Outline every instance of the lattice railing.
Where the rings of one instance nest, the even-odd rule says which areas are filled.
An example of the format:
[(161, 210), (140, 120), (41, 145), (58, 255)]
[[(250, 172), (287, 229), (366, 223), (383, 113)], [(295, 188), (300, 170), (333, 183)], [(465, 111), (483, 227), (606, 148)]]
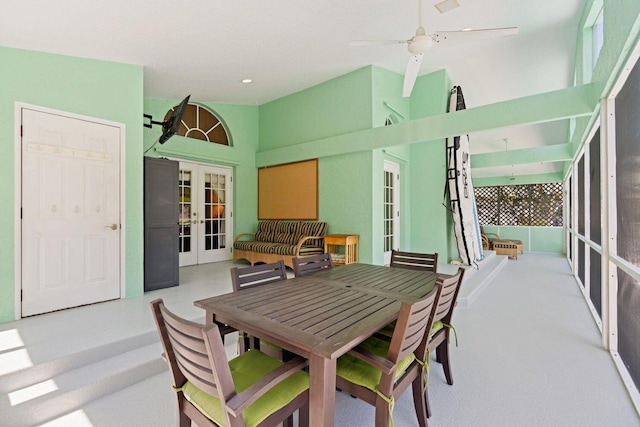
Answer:
[(539, 184), (481, 187), (475, 188), (475, 194), (478, 211), (480, 225), (527, 226), (563, 226), (563, 183), (545, 183)]

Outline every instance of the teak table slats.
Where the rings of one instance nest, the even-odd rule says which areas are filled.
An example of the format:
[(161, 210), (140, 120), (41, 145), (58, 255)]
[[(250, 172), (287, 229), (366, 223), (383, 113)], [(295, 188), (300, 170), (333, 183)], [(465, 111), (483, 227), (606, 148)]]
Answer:
[(309, 359), (310, 389), (310, 426), (332, 426), (335, 413), (335, 378), (336, 360), (378, 330), (397, 318), (402, 301), (413, 301), (425, 295), (433, 289), (437, 277), (435, 273), (407, 270), (362, 264), (351, 264), (346, 266), (232, 293), (196, 301), (195, 305), (206, 310), (207, 322), (218, 321), (232, 326)]

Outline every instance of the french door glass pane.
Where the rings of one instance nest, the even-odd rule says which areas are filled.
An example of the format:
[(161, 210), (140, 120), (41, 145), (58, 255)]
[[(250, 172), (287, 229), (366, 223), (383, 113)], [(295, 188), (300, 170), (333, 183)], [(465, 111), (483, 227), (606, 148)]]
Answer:
[(226, 197), (226, 176), (212, 173), (206, 173), (204, 185), (205, 189), (205, 250), (222, 249), (226, 247), (224, 212), (226, 207), (225, 203)]
[(190, 252), (191, 248), (191, 223), (192, 209), (191, 190), (192, 180), (191, 171), (180, 170), (179, 175), (179, 199), (180, 209), (179, 252)]

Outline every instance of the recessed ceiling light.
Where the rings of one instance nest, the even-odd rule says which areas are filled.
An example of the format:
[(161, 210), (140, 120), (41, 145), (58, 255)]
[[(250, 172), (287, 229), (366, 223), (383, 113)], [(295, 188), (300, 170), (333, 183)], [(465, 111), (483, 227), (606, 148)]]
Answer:
[(466, 32), (474, 30), (473, 29), (469, 27), (467, 28), (465, 28), (460, 31)]
[(445, 13), (456, 8), (460, 6), (458, 0), (445, 0), (441, 2), (434, 5), (438, 10), (441, 13)]
[(241, 82), (247, 84), (247, 83), (251, 83), (252, 81), (252, 79), (246, 78), (244, 79), (242, 79)]

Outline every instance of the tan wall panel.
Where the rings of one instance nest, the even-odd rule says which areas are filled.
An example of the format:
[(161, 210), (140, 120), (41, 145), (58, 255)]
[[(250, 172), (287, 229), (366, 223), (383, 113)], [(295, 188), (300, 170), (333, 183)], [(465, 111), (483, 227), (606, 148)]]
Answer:
[(305, 220), (318, 220), (318, 162), (316, 158), (312, 160), (262, 168), (258, 169), (258, 216), (259, 220), (276, 219)]

